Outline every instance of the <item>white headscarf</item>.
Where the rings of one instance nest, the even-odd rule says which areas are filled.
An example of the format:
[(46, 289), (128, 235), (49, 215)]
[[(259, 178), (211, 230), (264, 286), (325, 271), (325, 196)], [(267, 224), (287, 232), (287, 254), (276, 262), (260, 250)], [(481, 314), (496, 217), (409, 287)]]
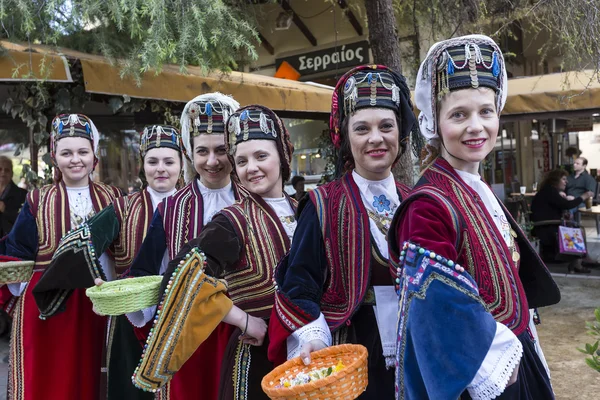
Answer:
[(415, 91), (415, 103), (420, 112), (418, 119), (421, 134), (427, 139), (428, 143), (439, 148), (439, 136), (437, 130), (437, 126), (436, 105), (437, 101), (436, 94), (436, 82), (434, 81), (437, 77), (439, 58), (447, 48), (465, 45), (465, 50), (477, 47), (481, 44), (486, 44), (491, 46), (498, 51), (501, 61), (501, 86), (497, 98), (497, 111), (499, 115), (506, 103), (507, 93), (507, 75), (503, 56), (497, 44), (490, 37), (483, 35), (469, 35), (442, 41), (435, 44), (430, 48), (426, 57), (420, 66), (417, 76)]
[(184, 108), (180, 118), (181, 128), (181, 134), (184, 147), (189, 158), (184, 157), (184, 179), (186, 183), (192, 182), (197, 173), (193, 164), (193, 147), (192, 149), (190, 130), (193, 128), (190, 124), (190, 119), (187, 114), (190, 106), (195, 103), (200, 102), (219, 102), (223, 107), (223, 109), (228, 109), (227, 115), (223, 114), (223, 123), (227, 124), (227, 117), (236, 111), (240, 106), (240, 104), (230, 96), (217, 92), (200, 95), (188, 102)]

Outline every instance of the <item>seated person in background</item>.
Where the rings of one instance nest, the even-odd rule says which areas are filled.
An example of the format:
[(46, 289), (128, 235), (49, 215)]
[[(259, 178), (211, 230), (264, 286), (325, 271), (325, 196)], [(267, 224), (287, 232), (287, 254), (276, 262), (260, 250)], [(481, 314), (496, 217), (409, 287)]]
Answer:
[(0, 156), (0, 237), (3, 237), (9, 233), (16, 220), (18, 214), (25, 200), (27, 193), (27, 191), (18, 187), (12, 180), (13, 176), (13, 167), (12, 160), (5, 156)]
[[(591, 271), (581, 265), (581, 259), (576, 256), (569, 256), (561, 255), (558, 261), (556, 257), (558, 246), (558, 228), (566, 212), (576, 207), (592, 196), (594, 192), (588, 190), (572, 200), (568, 200), (559, 193), (565, 190), (567, 183), (567, 172), (558, 168), (549, 172), (541, 184), (539, 190), (533, 199), (531, 207), (532, 213), (531, 218), (535, 225), (534, 230), (535, 236), (539, 238), (540, 242), (540, 254), (542, 259), (546, 262), (569, 261), (569, 272), (589, 272)], [(556, 222), (542, 225), (539, 222), (549, 222), (551, 221)]]
[(302, 176), (297, 175), (292, 178), (291, 183), (292, 187), (295, 189), (295, 193), (292, 197), (298, 201), (300, 201), (304, 196), (306, 194), (305, 189), (305, 178)]
[[(573, 166), (574, 172), (568, 176), (566, 188), (567, 199), (570, 200), (576, 199), (589, 190), (594, 195), (596, 188), (596, 181), (586, 170), (588, 161), (585, 157), (580, 157), (575, 160)], [(577, 208), (583, 207), (581, 205)]]

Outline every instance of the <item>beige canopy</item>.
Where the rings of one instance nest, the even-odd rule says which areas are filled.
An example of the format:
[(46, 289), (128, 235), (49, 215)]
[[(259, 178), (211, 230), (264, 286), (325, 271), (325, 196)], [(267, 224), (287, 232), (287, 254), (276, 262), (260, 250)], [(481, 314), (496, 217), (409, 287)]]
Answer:
[(67, 58), (81, 60), (86, 92), (113, 95), (127, 95), (131, 97), (186, 102), (200, 94), (216, 91), (232, 95), (243, 105), (260, 104), (281, 111), (330, 113), (332, 90), (324, 86), (247, 73), (233, 72), (225, 74), (217, 72), (206, 75), (197, 67), (189, 66), (186, 74), (180, 72), (178, 66), (165, 65), (160, 73), (148, 72), (143, 75), (140, 86), (132, 79), (121, 79), (119, 66), (111, 64), (106, 58), (61, 48), (59, 53), (47, 46), (33, 45), (31, 53), (28, 46), (1, 41), (1, 45), (9, 51), (0, 57), (0, 81), (45, 80), (60, 82), (72, 82)]
[[(199, 94), (214, 91), (233, 95), (242, 105), (263, 104), (275, 110), (299, 112), (330, 113), (332, 89), (322, 86), (254, 74), (236, 72), (203, 74), (198, 67), (189, 67), (186, 74), (180, 72), (178, 66), (166, 65), (160, 73), (149, 72), (143, 75), (141, 85), (137, 85), (133, 79), (121, 79), (119, 66), (111, 65), (108, 60), (102, 57), (65, 49), (57, 50), (47, 46), (33, 45), (30, 52), (28, 46), (2, 41), (1, 45), (9, 51), (0, 57), (0, 81), (44, 80), (59, 82), (72, 82), (67, 58), (81, 60), (86, 92), (113, 95), (127, 95), (131, 97), (157, 99), (179, 102), (186, 102)], [(579, 72), (560, 73), (529, 77), (510, 79), (507, 102), (502, 116), (549, 113), (600, 108), (600, 83), (591, 70)]]

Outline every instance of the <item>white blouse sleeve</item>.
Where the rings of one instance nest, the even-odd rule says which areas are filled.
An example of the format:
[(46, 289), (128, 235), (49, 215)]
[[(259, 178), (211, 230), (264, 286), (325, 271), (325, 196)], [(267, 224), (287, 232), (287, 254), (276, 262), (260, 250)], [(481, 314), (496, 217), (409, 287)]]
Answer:
[(495, 336), (489, 350), (482, 363), (473, 380), (467, 389), (471, 397), (475, 400), (493, 399), (503, 393), (514, 370), (519, 365), (523, 351), (522, 345), (513, 332), (504, 325), (496, 322), (497, 326)]

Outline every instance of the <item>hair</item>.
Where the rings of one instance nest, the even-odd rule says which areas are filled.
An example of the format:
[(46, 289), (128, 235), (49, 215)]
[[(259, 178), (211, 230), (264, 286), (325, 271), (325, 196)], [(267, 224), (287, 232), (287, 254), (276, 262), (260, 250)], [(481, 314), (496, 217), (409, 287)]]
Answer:
[(547, 173), (540, 185), (540, 190), (548, 186), (557, 187), (563, 177), (567, 177), (568, 175), (567, 171), (557, 168)]
[[(340, 128), (340, 138), (341, 136), (340, 146), (337, 152), (335, 167), (335, 178), (339, 178), (345, 173), (355, 168), (355, 162), (352, 155), (348, 129), (351, 113), (343, 118)], [(398, 132), (398, 138), (400, 147), (397, 155), (392, 165), (396, 164), (405, 151), (407, 146), (405, 140), (400, 140), (401, 134), (400, 130), (402, 120), (396, 111), (395, 115)]]
[(304, 182), (305, 180), (306, 179), (302, 176), (296, 175), (291, 180), (291, 184), (295, 189), (296, 184), (300, 182)]

